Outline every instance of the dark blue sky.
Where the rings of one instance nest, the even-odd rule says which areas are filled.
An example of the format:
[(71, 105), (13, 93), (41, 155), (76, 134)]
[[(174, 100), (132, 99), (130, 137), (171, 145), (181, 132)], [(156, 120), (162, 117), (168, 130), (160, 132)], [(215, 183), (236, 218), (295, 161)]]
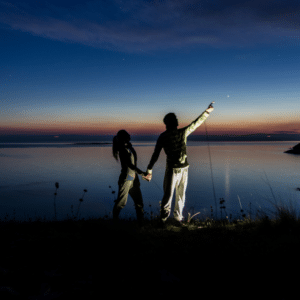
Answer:
[(207, 106), (211, 101), (216, 101), (215, 109), (208, 122), (212, 133), (225, 134), (281, 133), (300, 134), (298, 122), (299, 106), (299, 47), (300, 1), (134, 1), (111, 0), (107, 1), (0, 1), (0, 135), (17, 134), (113, 134), (123, 127), (131, 133), (150, 134), (165, 130), (161, 120), (165, 114), (171, 111), (176, 113), (182, 126), (194, 120)]

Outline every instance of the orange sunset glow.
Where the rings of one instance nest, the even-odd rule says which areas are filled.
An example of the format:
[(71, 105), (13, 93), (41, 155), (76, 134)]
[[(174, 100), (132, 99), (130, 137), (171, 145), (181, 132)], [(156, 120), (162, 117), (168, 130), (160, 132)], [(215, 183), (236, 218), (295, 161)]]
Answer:
[[(11, 135), (25, 134), (34, 135), (56, 135), (65, 134), (88, 135), (107, 135), (114, 134), (122, 128), (127, 130), (130, 134), (139, 135), (156, 135), (164, 131), (165, 129), (163, 122), (159, 123), (139, 122), (122, 122), (117, 120), (109, 122), (100, 122), (77, 121), (65, 121), (61, 120), (56, 122), (41, 122), (39, 123), (29, 122), (21, 124), (16, 124), (12, 123), (6, 124), (0, 123), (0, 134)], [(280, 132), (299, 134), (300, 130), (297, 122), (286, 122), (278, 123), (275, 121), (243, 121), (239, 120), (237, 121), (219, 122), (216, 120), (209, 120), (208, 118), (206, 125), (210, 135), (241, 135), (265, 133), (266, 134), (274, 134)], [(196, 135), (202, 135), (206, 133), (205, 128), (203, 123), (193, 134)], [(189, 123), (185, 122), (181, 123), (179, 119), (179, 128), (189, 125)]]

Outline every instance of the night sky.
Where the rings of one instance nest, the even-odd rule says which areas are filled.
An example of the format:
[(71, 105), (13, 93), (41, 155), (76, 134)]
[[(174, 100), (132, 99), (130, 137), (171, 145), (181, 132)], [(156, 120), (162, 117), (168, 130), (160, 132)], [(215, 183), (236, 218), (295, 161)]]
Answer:
[[(113, 135), (120, 129), (125, 129), (132, 135), (155, 135), (165, 130), (162, 120), (166, 113), (173, 112), (179, 117), (179, 128), (187, 125), (202, 113), (211, 101), (215, 101), (214, 110), (207, 122), (210, 134), (223, 135), (237, 135), (265, 133), (270, 135), (283, 134), (289, 137), (300, 136), (299, 124), (300, 58), (300, 1), (259, 0), (241, 1), (197, 1), (191, 0), (147, 1), (139, 0), (75, 1), (58, 0), (52, 1), (0, 1), (0, 136), (18, 135), (43, 135), (58, 136), (66, 134), (95, 135)], [(206, 134), (203, 125), (193, 134)]]

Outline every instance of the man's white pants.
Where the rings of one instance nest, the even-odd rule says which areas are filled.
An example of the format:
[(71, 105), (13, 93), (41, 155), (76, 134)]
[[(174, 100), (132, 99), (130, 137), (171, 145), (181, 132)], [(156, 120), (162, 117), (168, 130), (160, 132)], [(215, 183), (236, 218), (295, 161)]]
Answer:
[(161, 217), (162, 221), (166, 221), (169, 216), (170, 216), (172, 200), (175, 189), (175, 197), (174, 218), (180, 222), (183, 218), (182, 214), (185, 203), (185, 195), (187, 186), (188, 174), (188, 167), (183, 168), (166, 168), (164, 180), (164, 195), (161, 204)]

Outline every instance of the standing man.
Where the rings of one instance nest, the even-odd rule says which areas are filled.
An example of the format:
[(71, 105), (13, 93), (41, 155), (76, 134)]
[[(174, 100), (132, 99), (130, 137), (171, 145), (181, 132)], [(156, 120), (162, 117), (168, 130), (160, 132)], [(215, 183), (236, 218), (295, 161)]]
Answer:
[(163, 188), (164, 188), (164, 195), (161, 204), (161, 214), (160, 216), (161, 226), (164, 227), (166, 220), (170, 215), (172, 198), (173, 198), (174, 189), (176, 189), (175, 205), (174, 210), (174, 218), (180, 223), (183, 219), (182, 214), (185, 202), (185, 195), (187, 184), (189, 162), (188, 164), (186, 150), (187, 137), (199, 127), (208, 117), (213, 108), (211, 103), (208, 108), (194, 121), (189, 125), (183, 128), (177, 129), (178, 123), (177, 116), (173, 113), (169, 113), (164, 117), (163, 121), (166, 126), (166, 131), (160, 134), (156, 144), (155, 149), (147, 169), (147, 174), (144, 178), (149, 181), (152, 179), (152, 169), (160, 154), (162, 148), (163, 148), (167, 157)]

